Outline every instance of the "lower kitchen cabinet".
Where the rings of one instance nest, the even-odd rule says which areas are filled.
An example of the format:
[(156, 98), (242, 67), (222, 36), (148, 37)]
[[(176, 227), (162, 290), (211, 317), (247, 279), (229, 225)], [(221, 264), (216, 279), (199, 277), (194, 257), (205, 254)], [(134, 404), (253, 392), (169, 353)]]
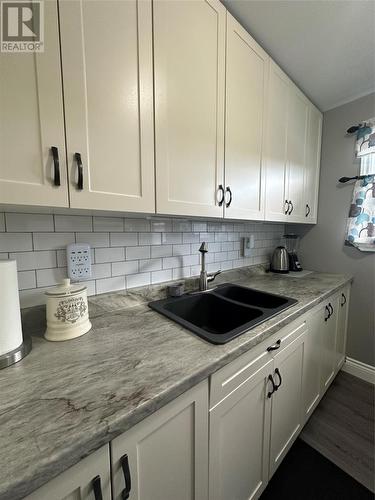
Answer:
[(346, 343), (348, 320), (349, 305), (350, 293), (350, 286), (346, 286), (339, 294), (339, 299), (337, 327), (336, 346), (336, 368), (337, 370), (341, 368), (345, 360), (346, 347)]
[(336, 372), (336, 337), (337, 331), (338, 309), (339, 305), (338, 294), (329, 299), (322, 311), (324, 311), (324, 317), (322, 317), (321, 349), (321, 389), (323, 393), (333, 380)]
[(272, 370), (273, 363), (272, 359), (266, 359), (262, 367), (255, 365), (247, 380), (222, 401), (210, 410), (210, 500), (245, 500), (257, 498), (264, 489), (268, 481), (268, 464), (271, 399), (265, 396), (268, 389), (268, 377)]
[(305, 338), (305, 323), (297, 328), (302, 333), (296, 338), (286, 347), (276, 354), (274, 358), (274, 370), (272, 375), (276, 389), (272, 395), (272, 409), (271, 426), (270, 449), (270, 476), (272, 476), (302, 428), (301, 413), (302, 383), (303, 353), (303, 346)]
[(123, 434), (113, 440), (111, 444), (111, 452), (113, 499), (120, 500), (127, 498), (131, 500), (207, 500), (208, 492), (208, 381), (204, 381)]
[(25, 498), (27, 500), (111, 500), (110, 462), (109, 455), (109, 445), (106, 445), (101, 448), (76, 464)]

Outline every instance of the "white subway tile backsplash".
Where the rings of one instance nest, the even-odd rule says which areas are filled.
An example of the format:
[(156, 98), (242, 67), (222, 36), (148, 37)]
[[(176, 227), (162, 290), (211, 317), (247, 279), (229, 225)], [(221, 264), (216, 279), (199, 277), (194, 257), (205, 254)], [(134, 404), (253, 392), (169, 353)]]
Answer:
[(117, 276), (119, 277), (115, 277), (100, 279), (96, 280), (96, 293), (99, 294), (104, 293), (121, 290), (125, 289), (125, 276)]
[(9, 254), (9, 258), (17, 260), (17, 267), (18, 271), (31, 270), (41, 269), (46, 268), (53, 268), (57, 267), (56, 251), (31, 251), (29, 252), (13, 252)]
[(66, 246), (70, 244), (75, 242), (75, 233), (54, 233), (56, 232), (46, 233), (37, 232), (33, 234), (34, 250), (53, 250), (66, 248)]
[(93, 216), (93, 230), (96, 232), (124, 232), (124, 219), (115, 217), (107, 217)]
[[(284, 230), (284, 225), (275, 223), (245, 222), (233, 223), (229, 222), (151, 217), (152, 218), (30, 214), (0, 213), (0, 259), (16, 258), (18, 265), (20, 294), (22, 307), (44, 303), (44, 291), (62, 280), (66, 275), (66, 246), (74, 241), (90, 243), (91, 248), (93, 278), (85, 283), (90, 295), (166, 281), (200, 275), (200, 258), (199, 249), (201, 242), (206, 241), (208, 245), (206, 259), (208, 271), (224, 270), (268, 261), (274, 247), (278, 245)], [(255, 246), (251, 258), (240, 257), (241, 237), (254, 234)]]
[(4, 233), (0, 233), (0, 252), (6, 252), (25, 251), (32, 250), (32, 233)]
[(151, 277), (149, 272), (145, 272), (147, 273), (143, 273), (131, 275), (126, 276), (126, 284), (127, 288), (131, 288), (145, 286), (150, 284), (151, 282)]
[(167, 233), (162, 233), (162, 243), (165, 244), (178, 244), (182, 243), (182, 233), (171, 233), (165, 232)]
[(150, 258), (150, 246), (140, 246), (136, 247), (132, 247), (126, 248), (126, 260), (131, 260), (146, 259)]
[(67, 268), (55, 268), (53, 269), (44, 269), (36, 270), (37, 287), (45, 287), (55, 285), (62, 282), (63, 279), (67, 278)]
[(45, 232), (54, 231), (54, 226), (53, 215), (41, 214), (8, 213), (6, 213), (5, 216), (7, 232), (34, 232), (41, 231)]
[(55, 215), (55, 231), (60, 232), (67, 232), (71, 231), (75, 232), (82, 231), (80, 232), (87, 231), (92, 232), (93, 228), (92, 216), (85, 216), (63, 215)]
[(112, 276), (118, 276), (132, 274), (138, 273), (139, 267), (138, 261), (123, 261), (121, 262), (116, 262), (112, 263)]
[(139, 245), (160, 245), (161, 243), (161, 233), (150, 233), (152, 232), (145, 233), (141, 233), (143, 232), (139, 233)]
[(173, 251), (172, 249), (172, 245), (163, 245), (159, 246), (152, 246), (151, 249), (151, 256), (152, 258), (163, 257), (172, 256)]
[(170, 269), (168, 270), (164, 270), (156, 271), (151, 273), (151, 283), (154, 284), (163, 282), (170, 281), (173, 279), (173, 271), (174, 270)]
[(132, 233), (128, 232), (130, 233), (110, 233), (110, 246), (113, 247), (137, 246), (138, 244), (138, 233)]
[(126, 218), (125, 221), (125, 231), (130, 232), (149, 232), (151, 228), (151, 225), (150, 220), (146, 219), (136, 219)]
[(35, 272), (34, 270), (32, 271), (24, 271), (18, 272), (18, 286), (19, 290), (32, 289), (36, 288), (36, 279)]
[(80, 233), (76, 233), (76, 243), (88, 243), (91, 247), (96, 248), (105, 247), (109, 247), (109, 233), (103, 232), (104, 233), (98, 232), (90, 232), (92, 233), (84, 232)]
[(112, 262), (121, 261), (125, 260), (125, 253), (124, 248), (103, 248), (95, 249), (95, 262), (98, 263)]

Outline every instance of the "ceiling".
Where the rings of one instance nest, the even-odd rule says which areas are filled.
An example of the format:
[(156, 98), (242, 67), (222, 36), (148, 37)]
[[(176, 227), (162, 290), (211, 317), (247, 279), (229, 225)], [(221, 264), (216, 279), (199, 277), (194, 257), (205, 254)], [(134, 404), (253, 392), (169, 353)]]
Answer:
[(232, 14), (320, 109), (325, 111), (375, 91), (375, 0), (222, 0)]

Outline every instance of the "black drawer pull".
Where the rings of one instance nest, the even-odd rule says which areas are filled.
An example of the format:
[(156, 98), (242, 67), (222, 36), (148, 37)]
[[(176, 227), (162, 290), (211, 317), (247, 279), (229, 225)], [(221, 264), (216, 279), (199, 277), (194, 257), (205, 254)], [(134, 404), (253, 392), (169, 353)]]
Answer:
[(51, 149), (52, 154), (53, 158), (54, 168), (54, 181), (53, 181), (55, 186), (61, 186), (60, 175), (59, 156), (57, 147), (53, 146)]
[(232, 192), (229, 186), (226, 188), (226, 192), (230, 193), (229, 194), (229, 200), (226, 204), (227, 209), (231, 204), (233, 198), (232, 193)]
[(224, 188), (222, 184), (220, 184), (218, 188), (218, 192), (219, 190), (221, 193), (221, 198), (218, 202), (218, 205), (219, 207), (223, 205), (225, 198), (225, 193)]
[(328, 315), (324, 317), (324, 320), (327, 321), (329, 319), (330, 315), (330, 310), (328, 306), (326, 304), (325, 309), (325, 311), (328, 312)]
[(282, 384), (282, 379), (281, 374), (278, 368), (275, 369), (275, 374), (278, 376), (279, 380), (279, 384), (276, 385), (276, 390), (278, 390), (278, 389)]
[(346, 304), (347, 300), (345, 294), (343, 293), (342, 292), (341, 296), (343, 300), (343, 302), (341, 302), (341, 307), (342, 307)]
[(289, 201), (287, 200), (285, 200), (284, 207), (284, 214), (287, 215), (289, 210)]
[(271, 397), (276, 390), (277, 392), (277, 387), (273, 379), (272, 375), (269, 375), (268, 378), (268, 382), (269, 380), (272, 384), (272, 390), (268, 392), (267, 397), (267, 398), (271, 398)]
[(333, 315), (334, 311), (334, 309), (331, 303), (329, 303), (328, 306), (330, 309), (330, 313), (329, 317), (331, 317)]
[(308, 217), (311, 211), (310, 207), (307, 203), (306, 206), (306, 211), (305, 216)]
[(267, 350), (268, 352), (273, 351), (279, 349), (281, 344), (281, 340), (280, 339), (276, 341), (275, 344), (271, 345), (272, 346), (267, 347)]
[(294, 209), (294, 205), (293, 205), (292, 201), (288, 202), (290, 203), (290, 206), (289, 213), (287, 214), (291, 215)]
[(95, 500), (103, 500), (101, 485), (101, 480), (99, 475), (97, 475), (92, 481), (92, 485), (94, 493)]
[(129, 498), (131, 490), (131, 476), (130, 472), (128, 454), (124, 454), (120, 459), (124, 477), (125, 485), (125, 487), (121, 494), (122, 500), (126, 500)]
[(80, 153), (75, 153), (75, 155), (74, 156), (77, 164), (78, 172), (77, 189), (79, 190), (83, 190), (83, 169), (81, 155)]

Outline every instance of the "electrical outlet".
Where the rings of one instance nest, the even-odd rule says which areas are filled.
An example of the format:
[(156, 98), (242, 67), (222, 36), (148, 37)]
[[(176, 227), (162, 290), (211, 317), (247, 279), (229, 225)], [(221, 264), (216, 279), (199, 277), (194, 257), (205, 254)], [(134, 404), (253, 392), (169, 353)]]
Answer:
[(91, 277), (91, 252), (89, 244), (81, 243), (74, 243), (67, 246), (67, 259), (68, 277), (75, 281), (85, 280)]
[(243, 237), (242, 240), (242, 256), (247, 257), (251, 256), (252, 254), (252, 250), (255, 246), (255, 244), (254, 235), (252, 234), (248, 237)]

